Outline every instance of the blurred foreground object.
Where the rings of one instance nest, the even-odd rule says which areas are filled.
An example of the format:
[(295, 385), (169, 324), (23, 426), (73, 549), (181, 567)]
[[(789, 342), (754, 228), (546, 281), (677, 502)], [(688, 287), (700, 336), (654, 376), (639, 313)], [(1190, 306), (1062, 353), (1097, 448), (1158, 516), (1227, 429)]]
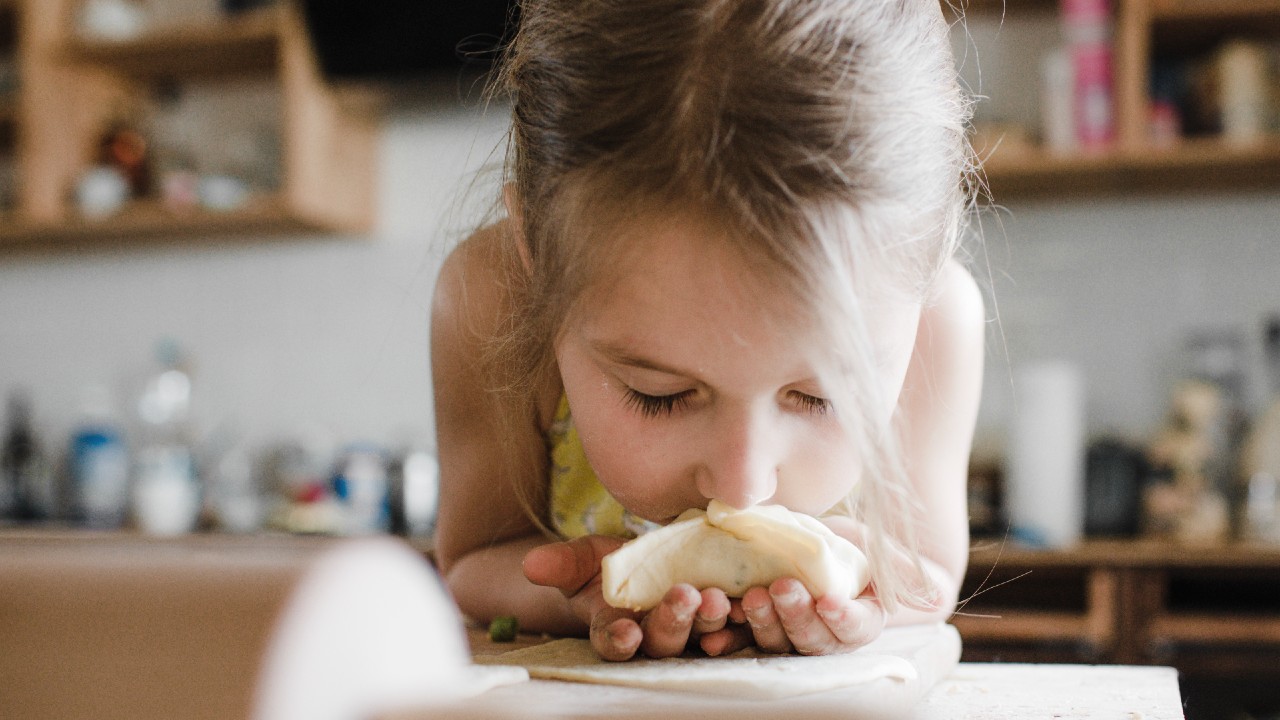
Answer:
[(381, 537), (339, 541), (310, 538), (188, 537), (161, 541), (134, 536), (14, 534), (0, 539), (0, 717), (28, 720), (78, 718), (146, 720), (175, 718), (353, 720), (391, 711), (457, 701), (479, 691), (460, 617), (425, 559), (398, 541)]

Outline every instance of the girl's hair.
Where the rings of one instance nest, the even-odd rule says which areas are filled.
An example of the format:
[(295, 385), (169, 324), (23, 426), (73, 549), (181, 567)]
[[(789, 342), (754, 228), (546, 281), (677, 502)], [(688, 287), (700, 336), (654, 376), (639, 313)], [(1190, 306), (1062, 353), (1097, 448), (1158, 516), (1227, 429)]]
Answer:
[(496, 381), (519, 400), (504, 402), (508, 422), (524, 424), (532, 416), (534, 391), (552, 370), (554, 341), (581, 295), (626, 245), (625, 225), (676, 214), (718, 229), (757, 278), (796, 297), (794, 311), (831, 340), (828, 347), (813, 349), (825, 390), (865, 460), (858, 491), (845, 508), (870, 528), (867, 550), (878, 592), (891, 612), (900, 601), (920, 605), (931, 591), (925, 579), (889, 569), (893, 546), (914, 550), (912, 503), (892, 421), (885, 422), (876, 359), (867, 328), (867, 302), (888, 292), (926, 301), (933, 279), (957, 251), (974, 194), (972, 155), (965, 136), (971, 109), (952, 58), (949, 29), (937, 0), (522, 0), (519, 30), (506, 51), (494, 88), (514, 103), (506, 167), (512, 190), (508, 274), (514, 310), (490, 358)]

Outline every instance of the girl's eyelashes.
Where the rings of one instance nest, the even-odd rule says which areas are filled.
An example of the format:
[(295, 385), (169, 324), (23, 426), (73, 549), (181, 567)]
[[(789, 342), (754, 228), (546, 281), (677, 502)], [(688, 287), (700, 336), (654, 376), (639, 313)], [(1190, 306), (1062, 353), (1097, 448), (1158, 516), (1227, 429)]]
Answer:
[(831, 404), (829, 400), (804, 393), (792, 390), (791, 395), (798, 403), (802, 409), (812, 414), (819, 415), (826, 415), (831, 409)]
[[(669, 416), (677, 410), (684, 409), (692, 401), (696, 391), (692, 389), (666, 395), (650, 395), (628, 388), (625, 399), (627, 404), (646, 418)], [(791, 391), (789, 395), (803, 411), (815, 415), (827, 415), (832, 407), (829, 400), (797, 391)]]
[(628, 389), (626, 393), (626, 403), (645, 417), (651, 418), (671, 415), (675, 410), (684, 408), (692, 398), (696, 391), (692, 389), (668, 395), (651, 395), (639, 392), (633, 389)]

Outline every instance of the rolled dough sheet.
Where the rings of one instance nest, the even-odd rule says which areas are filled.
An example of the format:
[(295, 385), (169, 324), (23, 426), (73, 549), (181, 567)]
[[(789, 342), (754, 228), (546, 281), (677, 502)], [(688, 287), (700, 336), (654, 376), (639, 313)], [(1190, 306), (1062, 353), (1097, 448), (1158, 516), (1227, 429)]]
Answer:
[(478, 663), (523, 666), (532, 678), (621, 686), (762, 701), (774, 700), (871, 684), (917, 699), (959, 661), (960, 637), (952, 626), (942, 624), (889, 629), (876, 641), (853, 653), (825, 656), (765, 655), (751, 650), (723, 658), (686, 657), (611, 663), (600, 660), (585, 639), (561, 639), (499, 655), (476, 658)]

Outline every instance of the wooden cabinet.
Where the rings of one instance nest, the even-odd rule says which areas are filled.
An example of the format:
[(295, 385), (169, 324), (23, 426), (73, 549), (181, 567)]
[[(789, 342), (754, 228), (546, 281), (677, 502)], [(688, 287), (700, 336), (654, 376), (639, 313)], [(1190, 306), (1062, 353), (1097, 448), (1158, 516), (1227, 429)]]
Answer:
[[(286, 0), (266, 8), (228, 16), (196, 17), (157, 24), (128, 40), (89, 39), (76, 30), (82, 0), (9, 0), (3, 10), (13, 21), (18, 82), (11, 104), (16, 135), (11, 149), (17, 193), (0, 222), (0, 247), (98, 246), (119, 241), (169, 240), (202, 236), (259, 236), (272, 233), (361, 232), (372, 225), (377, 123), (372, 112), (343, 101), (321, 78), (298, 8)], [(160, 200), (158, 191), (129, 201), (124, 207), (103, 217), (85, 217), (74, 200), (74, 192), (85, 172), (95, 164), (104, 132), (120, 117), (139, 118), (162, 95), (188, 91), (191, 87), (240, 105), (221, 109), (229, 117), (254, 111), (269, 119), (257, 130), (267, 148), (239, 152), (270, 163), (267, 182), (249, 182), (249, 199), (217, 211), (199, 203), (178, 207)], [(224, 128), (215, 127), (192, 133), (216, 155), (240, 141), (215, 136)], [(236, 89), (253, 85), (255, 93), (237, 101)]]
[[(989, 153), (984, 167), (996, 203), (1013, 197), (1124, 193), (1134, 191), (1206, 191), (1280, 186), (1280, 135), (1273, 134), (1241, 144), (1210, 135), (1180, 138), (1171, 142), (1154, 140), (1150, 132), (1152, 71), (1155, 60), (1199, 57), (1236, 38), (1272, 44), (1280, 43), (1280, 0), (1112, 0), (1113, 72), (1116, 141), (1108, 148), (1093, 152), (1051, 153), (1034, 139), (1036, 129), (1032, 128), (1030, 143), (1010, 138), (978, 149)], [(1059, 0), (972, 0), (961, 4), (969, 18), (1039, 16), (1044, 22), (1057, 23)], [(1041, 58), (1025, 58), (1028, 63), (1038, 63)]]
[(1280, 552), (1280, 548), (1243, 545), (1208, 548), (1183, 547), (1154, 541), (1097, 541), (1066, 551), (1036, 551), (1006, 547), (998, 541), (976, 543), (961, 597), (965, 601), (953, 621), (964, 639), (964, 661), (1001, 661), (1145, 664), (1170, 665), (1179, 669), (1189, 701), (1205, 710), (1188, 717), (1223, 717), (1224, 708), (1280, 711)]

